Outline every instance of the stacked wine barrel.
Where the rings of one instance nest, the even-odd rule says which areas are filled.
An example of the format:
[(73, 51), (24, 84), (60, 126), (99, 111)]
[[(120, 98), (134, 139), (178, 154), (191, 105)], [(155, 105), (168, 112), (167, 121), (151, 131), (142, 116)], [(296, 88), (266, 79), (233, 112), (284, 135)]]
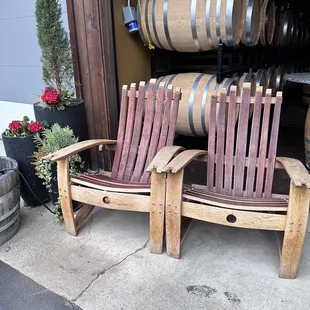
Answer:
[(292, 45), (304, 45), (308, 43), (310, 34), (309, 25), (292, 12), (276, 6), (274, 0), (160, 0), (140, 0), (140, 6), (137, 10), (140, 35), (145, 44), (152, 44), (161, 49), (183, 52), (199, 52), (217, 49), (220, 41), (227, 46), (238, 46), (241, 41), (246, 46), (254, 46), (258, 44), (265, 45), (285, 46)]

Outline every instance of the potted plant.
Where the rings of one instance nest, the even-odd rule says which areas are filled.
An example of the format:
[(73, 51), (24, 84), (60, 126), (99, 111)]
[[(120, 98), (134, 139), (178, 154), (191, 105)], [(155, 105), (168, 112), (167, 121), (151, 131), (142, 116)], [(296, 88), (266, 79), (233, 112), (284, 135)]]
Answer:
[[(36, 173), (39, 178), (43, 180), (43, 183), (46, 187), (49, 193), (51, 200), (56, 207), (58, 206), (58, 198), (57, 171), (56, 163), (50, 160), (44, 159), (42, 157), (59, 150), (70, 145), (77, 143), (79, 139), (75, 137), (72, 130), (67, 126), (61, 128), (59, 124), (55, 124), (50, 128), (44, 129), (41, 135), (35, 135), (35, 143), (38, 149), (33, 155), (34, 161), (33, 163), (35, 167)], [(72, 174), (78, 173), (83, 167), (83, 162), (81, 158), (78, 154), (75, 154), (70, 156), (69, 160), (70, 172)]]
[[(39, 122), (30, 122), (29, 118), (25, 116), (22, 121), (14, 120), (9, 125), (2, 135), (6, 155), (16, 160), (18, 164), (19, 170), (23, 177), (21, 177), (21, 196), (27, 205), (37, 205), (49, 200), (49, 196), (47, 191), (41, 180), (36, 176), (36, 172), (32, 164), (32, 154), (37, 150), (34, 141), (35, 134), (38, 135), (43, 131), (43, 125)], [(33, 192), (33, 194), (27, 185), (28, 183)]]
[(34, 105), (35, 116), (37, 121), (47, 121), (50, 125), (57, 123), (62, 127), (69, 126), (80, 141), (88, 139), (88, 133), (84, 102), (80, 99), (74, 98), (73, 77), (73, 63), (71, 50), (68, 35), (62, 24), (61, 18), (62, 14), (61, 6), (58, 0), (37, 0), (35, 13), (37, 24), (37, 32), (38, 42), (41, 49), (41, 59), (43, 80), (47, 86), (41, 94), (38, 101)]

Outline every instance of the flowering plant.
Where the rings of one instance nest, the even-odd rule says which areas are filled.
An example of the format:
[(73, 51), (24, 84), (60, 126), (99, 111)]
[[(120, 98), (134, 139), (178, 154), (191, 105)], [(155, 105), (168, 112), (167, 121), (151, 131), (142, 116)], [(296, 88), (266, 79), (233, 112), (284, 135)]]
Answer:
[(31, 135), (37, 133), (41, 132), (41, 131), (45, 125), (39, 122), (30, 121), (30, 119), (26, 116), (25, 115), (22, 121), (17, 120), (13, 120), (8, 126), (8, 129), (5, 130), (3, 134), (6, 136), (11, 137), (22, 137)]
[(66, 106), (70, 105), (74, 96), (74, 94), (75, 93), (64, 90), (60, 92), (54, 87), (52, 86), (46, 86), (43, 93), (41, 94), (40, 99), (40, 105), (44, 108), (55, 108), (58, 110), (64, 110)]

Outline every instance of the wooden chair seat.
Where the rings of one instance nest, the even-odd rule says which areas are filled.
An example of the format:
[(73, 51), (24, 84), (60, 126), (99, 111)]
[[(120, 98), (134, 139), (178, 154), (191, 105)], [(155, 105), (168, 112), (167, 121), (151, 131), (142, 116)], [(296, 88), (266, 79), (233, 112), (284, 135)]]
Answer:
[(268, 198), (239, 197), (235, 196), (221, 194), (210, 192), (206, 189), (197, 188), (191, 187), (186, 187), (183, 191), (183, 198), (189, 201), (201, 202), (201, 203), (213, 206), (238, 210), (253, 211), (287, 211), (288, 204), (288, 200), (285, 198), (274, 197)]
[(101, 174), (80, 173), (76, 175), (71, 175), (70, 180), (73, 184), (77, 184), (91, 188), (109, 191), (114, 192), (123, 192), (144, 193), (150, 193), (150, 183), (141, 183), (129, 181), (120, 180)]

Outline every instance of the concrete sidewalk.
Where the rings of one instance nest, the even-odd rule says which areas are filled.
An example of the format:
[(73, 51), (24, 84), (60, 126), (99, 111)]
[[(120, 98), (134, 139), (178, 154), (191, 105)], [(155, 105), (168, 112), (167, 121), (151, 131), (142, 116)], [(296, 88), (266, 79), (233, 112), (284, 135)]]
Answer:
[(77, 237), (73, 237), (66, 233), (62, 224), (55, 222), (53, 215), (41, 207), (31, 209), (22, 208), (22, 225), (16, 236), (7, 243), (0, 247), (0, 259), (17, 269), (48, 289), (72, 301), (85, 310), (102, 309), (242, 309), (307, 309), (310, 304), (310, 239), (307, 238), (297, 280), (284, 280), (278, 278), (279, 258), (275, 233), (237, 229), (200, 222), (195, 222), (182, 246), (182, 258), (178, 261), (165, 255), (154, 255), (149, 253), (148, 236), (148, 215), (144, 214), (96, 209)]
[[(41, 206), (36, 208), (22, 208), (20, 230), (10, 241), (0, 247), (0, 259), (48, 289), (70, 300), (85, 310), (140, 309), (146, 310), (165, 309), (200, 309), (221, 310), (225, 309), (268, 310), (302, 310), (310, 308), (310, 233), (306, 235), (306, 240), (297, 280), (284, 280), (278, 278), (279, 257), (275, 232), (249, 230), (226, 227), (203, 222), (194, 222), (190, 231), (182, 246), (182, 258), (178, 261), (165, 255), (154, 255), (149, 253), (149, 220), (147, 214), (95, 209), (89, 219), (82, 228), (77, 238), (66, 233), (63, 224), (55, 222), (54, 216)], [(3, 292), (0, 287), (0, 299)]]

